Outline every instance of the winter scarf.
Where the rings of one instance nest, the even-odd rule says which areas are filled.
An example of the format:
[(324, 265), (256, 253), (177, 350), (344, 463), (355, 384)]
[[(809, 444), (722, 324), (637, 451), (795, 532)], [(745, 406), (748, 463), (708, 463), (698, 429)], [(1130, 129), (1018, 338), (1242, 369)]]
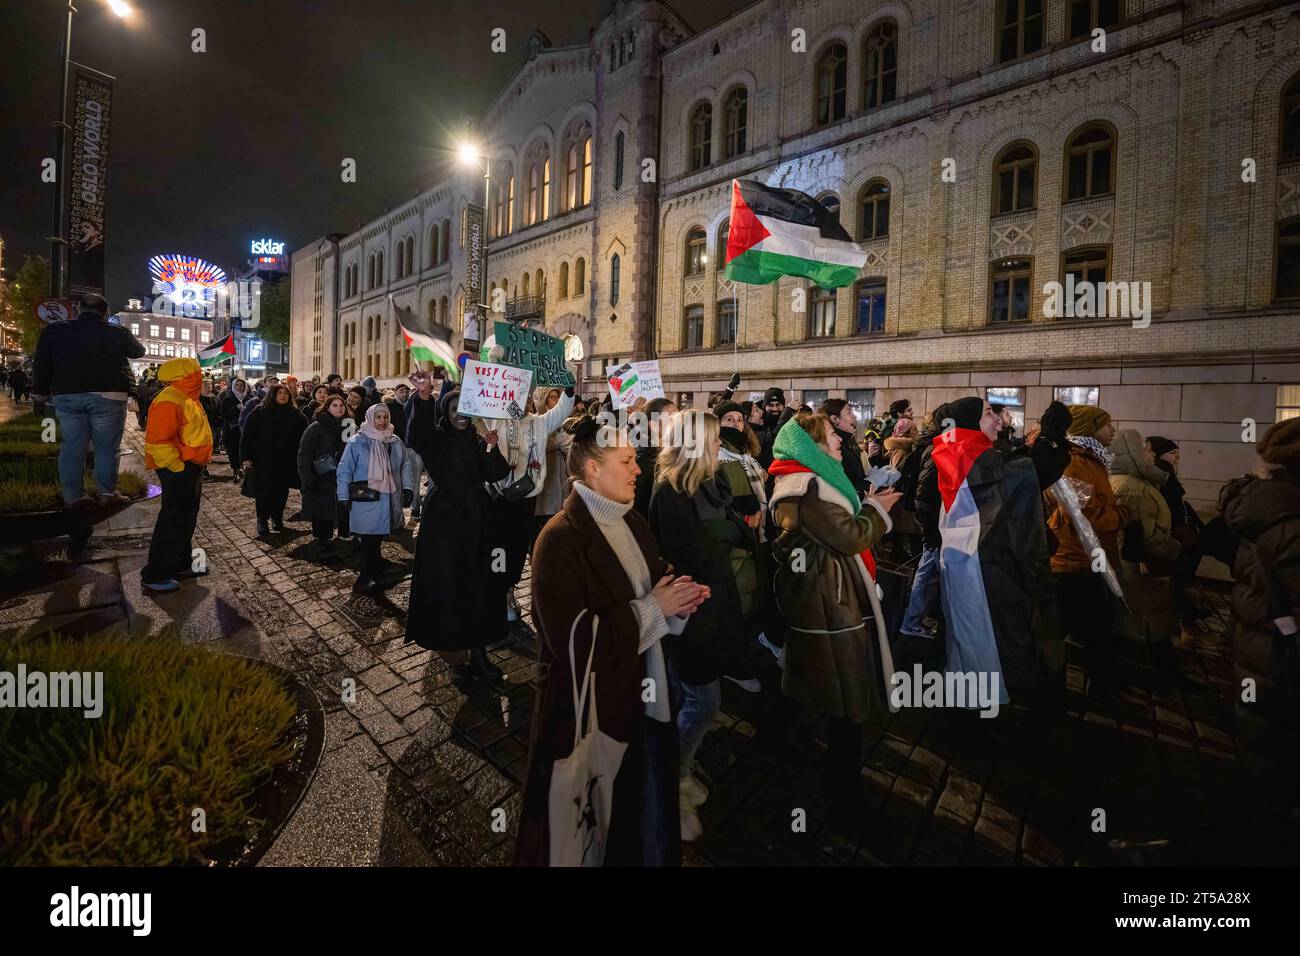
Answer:
[(811, 472), (842, 494), (850, 502), (855, 516), (861, 509), (857, 492), (848, 478), (841, 462), (837, 461), (817, 445), (809, 434), (793, 419), (789, 419), (777, 434), (773, 447), (774, 460), (768, 474), (777, 475), (804, 472)]
[(1115, 456), (1093, 436), (1067, 435), (1069, 441), (1090, 452), (1100, 459), (1104, 467), (1109, 471)]
[(356, 434), (369, 440), (367, 476), (367, 488), (383, 493), (391, 494), (397, 491), (398, 483), (390, 468), (389, 452), (386, 446), (389, 442), (398, 441), (391, 423), (381, 430), (374, 423), (375, 415), (380, 409), (387, 410), (383, 405), (373, 405), (367, 410), (364, 423)]

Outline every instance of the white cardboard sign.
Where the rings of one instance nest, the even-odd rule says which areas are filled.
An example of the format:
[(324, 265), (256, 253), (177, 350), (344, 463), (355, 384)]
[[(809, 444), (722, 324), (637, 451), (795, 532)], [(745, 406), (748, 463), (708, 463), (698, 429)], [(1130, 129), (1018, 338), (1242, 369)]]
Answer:
[(639, 398), (651, 399), (665, 397), (658, 360), (648, 360), (606, 367), (607, 382), (615, 409), (631, 407)]
[(530, 370), (472, 360), (466, 360), (459, 402), (459, 414), (487, 419), (522, 419), (531, 387), (532, 374)]

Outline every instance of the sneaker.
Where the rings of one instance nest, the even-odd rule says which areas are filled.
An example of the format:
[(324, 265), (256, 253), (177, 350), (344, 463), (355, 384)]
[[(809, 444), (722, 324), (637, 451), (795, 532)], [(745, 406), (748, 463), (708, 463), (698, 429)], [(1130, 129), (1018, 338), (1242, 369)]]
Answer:
[(680, 837), (682, 842), (687, 843), (693, 842), (701, 837), (703, 833), (703, 827), (698, 815), (694, 809), (683, 806), (680, 810), (679, 816), (680, 820)]
[(520, 620), (520, 608), (516, 599), (512, 588), (507, 595), (507, 599), (506, 618), (509, 623)]
[(146, 582), (142, 581), (142, 586), (148, 590), (157, 593), (167, 593), (179, 590), (180, 586), (178, 582), (174, 579), (166, 579), (168, 580), (153, 582)]
[(903, 625), (900, 629), (900, 634), (917, 638), (932, 640), (937, 637), (937, 630), (927, 630), (923, 628), (916, 628)]
[(743, 679), (727, 675), (723, 675), (724, 679), (728, 680), (750, 693), (759, 693), (762, 689), (760, 681), (756, 678)]
[(707, 801), (709, 794), (708, 788), (693, 775), (689, 775), (679, 778), (679, 797), (682, 806), (694, 809)]

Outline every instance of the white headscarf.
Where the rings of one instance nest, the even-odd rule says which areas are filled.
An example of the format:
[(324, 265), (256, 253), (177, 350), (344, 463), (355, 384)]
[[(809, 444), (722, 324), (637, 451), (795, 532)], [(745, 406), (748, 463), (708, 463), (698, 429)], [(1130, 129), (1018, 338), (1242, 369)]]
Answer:
[(383, 493), (395, 493), (398, 488), (398, 483), (391, 470), (388, 443), (398, 440), (391, 422), (381, 430), (374, 424), (374, 417), (379, 410), (388, 411), (387, 407), (382, 404), (375, 404), (367, 410), (364, 423), (358, 431), (358, 436), (369, 439), (369, 454), (367, 474), (367, 485), (370, 489)]

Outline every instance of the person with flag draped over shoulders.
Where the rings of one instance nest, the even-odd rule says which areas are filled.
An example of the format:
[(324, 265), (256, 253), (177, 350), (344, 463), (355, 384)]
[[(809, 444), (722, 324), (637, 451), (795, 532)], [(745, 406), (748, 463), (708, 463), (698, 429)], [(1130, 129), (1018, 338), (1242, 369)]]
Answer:
[(799, 412), (778, 432), (773, 447), (775, 458), (769, 470), (775, 481), (768, 503), (780, 533), (772, 546), (775, 599), (787, 625), (782, 692), (828, 718), (829, 761), (826, 768), (828, 789), (836, 800), (860, 800), (862, 722), (887, 714), (889, 685), (894, 669), (880, 601), (874, 558), (869, 550), (893, 527), (888, 515), (900, 494), (889, 488), (869, 494), (864, 507), (842, 466), (839, 436), (826, 416)]
[(1008, 458), (992, 447), (1003, 425), (986, 400), (968, 396), (950, 403), (946, 410), (954, 425), (934, 439), (931, 452), (940, 492), (940, 591), (946, 621), (947, 667), (948, 673), (998, 675), (1000, 705), (1008, 703), (1013, 694), (1034, 696), (1045, 688), (1043, 672), (1056, 670), (1055, 655), (1048, 653), (1055, 619), (1048, 550), (1038, 477), (1032, 462), (1026, 458)]

